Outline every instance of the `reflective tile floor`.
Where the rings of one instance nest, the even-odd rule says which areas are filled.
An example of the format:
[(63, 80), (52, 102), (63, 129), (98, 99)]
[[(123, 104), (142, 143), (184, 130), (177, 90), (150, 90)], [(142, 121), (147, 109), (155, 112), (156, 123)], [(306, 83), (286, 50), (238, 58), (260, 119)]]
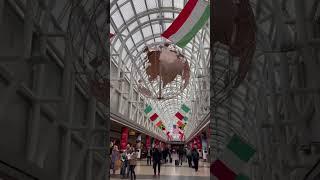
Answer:
[[(192, 168), (188, 168), (188, 163), (184, 161), (182, 166), (175, 166), (174, 163), (169, 163), (163, 164), (162, 163), (160, 176), (153, 176), (153, 170), (152, 166), (148, 166), (146, 160), (141, 160), (143, 161), (138, 161), (135, 171), (137, 176), (137, 179), (142, 179), (146, 180), (148, 179), (153, 180), (151, 179), (172, 180), (209, 180), (210, 176), (209, 163), (203, 162), (200, 159), (198, 172), (197, 172)], [(111, 180), (117, 180), (121, 179), (119, 173), (121, 172), (117, 171), (115, 175), (111, 175)], [(173, 158), (173, 162), (178, 158), (174, 157)]]

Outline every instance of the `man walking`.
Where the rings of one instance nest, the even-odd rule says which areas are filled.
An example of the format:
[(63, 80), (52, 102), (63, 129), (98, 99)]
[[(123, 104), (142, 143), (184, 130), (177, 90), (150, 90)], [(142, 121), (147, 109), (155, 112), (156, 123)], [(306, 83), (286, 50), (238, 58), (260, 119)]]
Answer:
[(184, 152), (183, 147), (180, 147), (178, 151), (179, 161), (182, 166)]
[(192, 157), (191, 148), (189, 147), (188, 146), (186, 155), (187, 157), (189, 167), (192, 167)]
[(198, 169), (199, 155), (197, 148), (197, 145), (192, 151), (192, 158), (194, 165), (195, 170), (197, 173)]
[(158, 165), (158, 175), (160, 175), (160, 171), (161, 157), (161, 153), (159, 149), (160, 149), (159, 147), (155, 147), (153, 153), (152, 152), (153, 162), (154, 176), (156, 176), (156, 171)]

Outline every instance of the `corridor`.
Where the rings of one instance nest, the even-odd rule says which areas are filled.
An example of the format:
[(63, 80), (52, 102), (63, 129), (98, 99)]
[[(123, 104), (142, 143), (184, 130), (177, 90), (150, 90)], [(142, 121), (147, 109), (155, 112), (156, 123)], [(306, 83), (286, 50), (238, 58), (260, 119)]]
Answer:
[[(161, 167), (161, 171), (160, 176), (154, 176), (153, 174), (153, 170), (152, 165), (147, 165), (147, 161), (145, 160), (138, 161), (135, 170), (137, 177), (137, 179), (151, 179), (172, 180), (209, 180), (210, 178), (210, 170), (209, 168), (210, 166), (208, 162), (202, 162), (204, 161), (200, 159), (198, 173), (197, 171), (196, 173), (194, 169), (188, 167), (188, 164), (185, 160), (182, 165), (183, 166), (175, 166), (174, 161), (177, 157), (175, 154), (173, 157), (173, 162), (171, 163), (162, 164)], [(119, 170), (117, 171), (116, 171), (115, 175), (111, 175), (111, 180), (117, 180), (121, 179), (120, 175), (120, 170)], [(130, 179), (130, 175), (129, 178), (127, 179)]]

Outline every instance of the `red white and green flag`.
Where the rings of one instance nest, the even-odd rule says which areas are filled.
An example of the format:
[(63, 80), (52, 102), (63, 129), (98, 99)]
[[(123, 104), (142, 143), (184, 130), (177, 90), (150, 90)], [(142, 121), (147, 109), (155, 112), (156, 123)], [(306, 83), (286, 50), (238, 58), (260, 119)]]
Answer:
[(150, 120), (151, 121), (156, 123), (158, 121), (159, 117), (159, 115), (155, 112), (154, 111), (152, 107), (150, 106), (152, 105), (147, 105), (145, 109), (144, 108), (144, 112), (146, 115)]
[(189, 0), (178, 16), (173, 22), (170, 26), (162, 35), (164, 37), (168, 39), (177, 45), (182, 48), (186, 46), (192, 39), (197, 33), (205, 24), (209, 18), (210, 14), (210, 7), (208, 2), (204, 0)]
[(226, 148), (221, 156), (212, 164), (211, 163), (210, 172), (220, 180), (250, 180), (247, 176), (243, 174), (243, 171), (248, 162), (255, 153), (256, 151), (253, 147), (244, 141), (238, 136), (234, 135), (229, 142)]
[(162, 122), (161, 119), (157, 124), (156, 122), (156, 127), (157, 127), (164, 131), (166, 130), (165, 126)]

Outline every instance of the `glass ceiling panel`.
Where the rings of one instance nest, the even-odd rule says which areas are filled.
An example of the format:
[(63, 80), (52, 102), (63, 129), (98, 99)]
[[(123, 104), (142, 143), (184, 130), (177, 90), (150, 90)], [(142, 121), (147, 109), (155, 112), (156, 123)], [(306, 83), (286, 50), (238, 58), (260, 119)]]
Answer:
[(136, 22), (133, 23), (128, 26), (129, 31), (133, 31), (135, 27), (136, 28), (138, 25), (138, 23)]
[(117, 11), (113, 14), (112, 18), (115, 23), (116, 21), (115, 25), (116, 23), (117, 28), (120, 28), (123, 23), (124, 23), (124, 21), (121, 16), (119, 11)]
[(143, 0), (134, 0), (131, 2), (133, 2), (135, 9), (138, 14), (146, 11), (147, 9), (146, 8), (145, 1)]
[(144, 28), (143, 27), (142, 31), (145, 37), (148, 37), (152, 35), (152, 31), (150, 26), (148, 26)]
[(124, 17), (125, 22), (132, 18), (134, 15), (133, 9), (132, 8), (131, 3), (126, 3), (125, 5), (120, 8), (120, 9), (123, 15), (124, 14), (126, 14), (122, 17)]
[(146, 3), (147, 1), (147, 5), (148, 9), (152, 9), (158, 7), (158, 4), (156, 0), (147, 0)]
[(123, 4), (126, 0), (119, 0), (116, 2), (120, 5)]
[(172, 7), (172, 0), (163, 0), (162, 3), (163, 7)]

